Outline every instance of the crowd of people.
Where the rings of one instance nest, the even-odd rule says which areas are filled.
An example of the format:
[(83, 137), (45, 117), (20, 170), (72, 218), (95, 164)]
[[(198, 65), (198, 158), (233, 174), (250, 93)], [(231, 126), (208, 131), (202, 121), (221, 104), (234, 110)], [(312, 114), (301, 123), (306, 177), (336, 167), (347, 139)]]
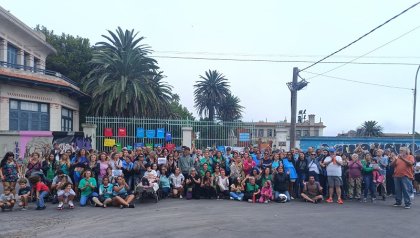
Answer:
[(45, 155), (34, 152), (22, 164), (16, 162), (14, 152), (7, 152), (0, 164), (0, 176), (4, 190), (0, 197), (0, 206), (2, 210), (13, 210), (16, 204), (24, 211), (31, 202), (35, 202), (37, 211), (46, 208), (46, 202), (52, 202), (60, 210), (66, 207), (73, 209), (77, 201), (80, 207), (89, 205), (105, 208), (111, 206), (122, 208), (134, 208), (136, 199), (151, 197), (157, 201), (168, 197), (180, 199), (209, 199), (246, 201), (251, 203), (288, 202), (292, 200), (301, 200), (312, 203), (324, 202), (343, 204), (344, 200), (375, 201), (379, 195), (384, 200), (391, 196), (395, 196), (395, 206), (403, 206), (409, 208), (416, 192), (420, 192), (420, 156), (413, 157), (407, 147), (401, 147), (398, 154), (372, 146), (369, 150), (363, 150), (359, 145), (351, 155), (331, 148), (308, 148), (304, 151), (296, 148), (289, 151), (267, 149), (261, 150), (257, 147), (246, 147), (241, 151), (233, 151), (228, 146), (224, 152), (209, 148), (202, 150), (194, 148), (183, 147), (179, 150), (170, 151), (166, 148), (158, 147), (153, 150), (147, 147), (139, 147), (132, 151), (124, 147), (120, 153), (115, 145), (109, 153), (83, 149), (76, 151), (68, 150), (62, 151), (57, 143), (50, 153)]

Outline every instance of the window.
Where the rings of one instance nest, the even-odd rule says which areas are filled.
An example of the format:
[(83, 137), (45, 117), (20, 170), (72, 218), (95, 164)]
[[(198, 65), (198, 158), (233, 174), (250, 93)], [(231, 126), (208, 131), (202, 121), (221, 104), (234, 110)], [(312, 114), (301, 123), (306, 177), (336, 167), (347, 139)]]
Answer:
[(296, 136), (299, 137), (301, 136), (301, 130), (296, 130)]
[(35, 102), (23, 101), (11, 99), (9, 102), (9, 130), (20, 130), (43, 131), (49, 131), (50, 127), (49, 120), (49, 109), (48, 104)]
[(310, 136), (310, 134), (309, 130), (303, 130), (302, 132), (302, 136)]
[(258, 129), (258, 137), (264, 137), (264, 129)]
[(314, 136), (319, 136), (319, 130), (315, 130), (314, 132)]
[(267, 137), (273, 137), (273, 129), (267, 129)]
[(62, 111), (61, 124), (61, 130), (64, 131), (73, 131), (73, 111), (69, 109), (62, 107), (61, 113)]
[(18, 49), (12, 45), (8, 44), (7, 49), (7, 63), (12, 64), (11, 68), (12, 67), (17, 67), (17, 61)]

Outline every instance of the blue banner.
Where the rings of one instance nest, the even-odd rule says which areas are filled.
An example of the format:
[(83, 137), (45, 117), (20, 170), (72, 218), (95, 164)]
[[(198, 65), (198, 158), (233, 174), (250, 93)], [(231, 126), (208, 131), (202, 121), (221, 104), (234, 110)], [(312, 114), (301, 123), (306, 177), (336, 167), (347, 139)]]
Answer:
[(137, 128), (136, 131), (136, 137), (139, 138), (144, 138), (144, 128)]
[(172, 141), (172, 137), (171, 132), (168, 131), (166, 132), (165, 141), (169, 142)]
[(239, 141), (242, 142), (246, 142), (250, 141), (250, 133), (239, 133)]
[(161, 139), (165, 138), (165, 133), (164, 135), (165, 129), (163, 128), (157, 128), (157, 138)]
[(144, 147), (144, 143), (135, 143), (134, 145), (134, 149), (141, 147), (141, 148)]
[(157, 131), (153, 130), (146, 130), (146, 137), (149, 138), (155, 138), (155, 132)]

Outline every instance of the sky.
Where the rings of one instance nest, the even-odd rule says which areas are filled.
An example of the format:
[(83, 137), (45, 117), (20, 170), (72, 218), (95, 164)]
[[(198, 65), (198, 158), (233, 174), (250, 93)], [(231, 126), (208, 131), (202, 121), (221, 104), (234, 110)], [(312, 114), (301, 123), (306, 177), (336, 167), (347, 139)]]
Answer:
[[(154, 51), (153, 56), (171, 56), (250, 59), (316, 61), (341, 48), (415, 3), (417, 1), (402, 1), (364, 0), (343, 1), (329, 0), (305, 1), (301, 0), (291, 1), (275, 0), (271, 1), (225, 0), (163, 0), (145, 1), (141, 0), (99, 1), (95, 0), (85, 1), (74, 0), (70, 1), (42, 0), (35, 1), (15, 0), (0, 0), (0, 5), (29, 26), (43, 25), (57, 33), (64, 33), (89, 38), (92, 44), (103, 40), (102, 36), (109, 30), (113, 31), (119, 26), (125, 29), (134, 29)], [(318, 64), (299, 74), (309, 82), (306, 88), (298, 92), (298, 110), (306, 109), (307, 114), (315, 114), (317, 123), (322, 120), (326, 126), (323, 134), (332, 136), (358, 128), (364, 121), (375, 120), (389, 133), (408, 133), (412, 131), (413, 109), (413, 91), (417, 65), (372, 65), (348, 64), (325, 74), (336, 78), (320, 76), (314, 78), (309, 72), (321, 74), (343, 64)], [(166, 81), (173, 86), (173, 92), (179, 94), (181, 103), (196, 115), (193, 99), (194, 83), (209, 69), (223, 73), (230, 83), (232, 93), (239, 97), (244, 108), (243, 121), (290, 121), (290, 92), (286, 84), (292, 80), (293, 67), (304, 68), (311, 63), (257, 62), (217, 61), (157, 58), (159, 66), (166, 76)], [(420, 7), (419, 5), (326, 61), (383, 62), (419, 64), (420, 60)], [(336, 77), (345, 79), (405, 88), (405, 89), (383, 87), (340, 80)], [(420, 128), (420, 117), (417, 109), (417, 128)]]

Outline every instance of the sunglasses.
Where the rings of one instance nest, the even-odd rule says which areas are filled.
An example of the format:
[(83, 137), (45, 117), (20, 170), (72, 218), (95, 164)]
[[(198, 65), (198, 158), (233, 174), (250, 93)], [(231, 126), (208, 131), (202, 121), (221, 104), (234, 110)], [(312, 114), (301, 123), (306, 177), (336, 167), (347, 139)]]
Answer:
[(310, 154), (313, 155), (317, 155), (315, 154)]

